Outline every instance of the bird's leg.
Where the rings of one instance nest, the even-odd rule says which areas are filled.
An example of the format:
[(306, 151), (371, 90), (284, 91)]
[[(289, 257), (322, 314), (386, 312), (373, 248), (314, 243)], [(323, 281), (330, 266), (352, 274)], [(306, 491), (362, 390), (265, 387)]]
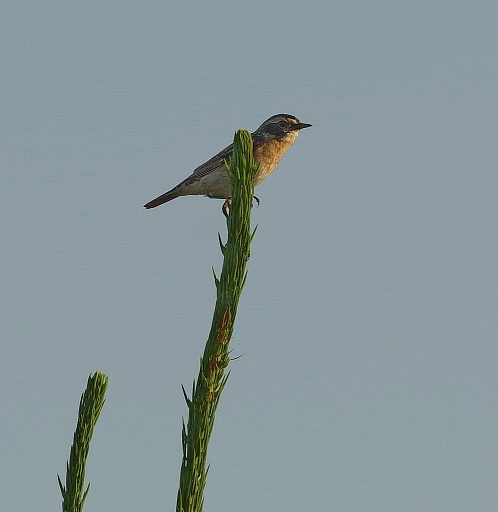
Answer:
[[(223, 214), (226, 218), (228, 220), (229, 215), (229, 211), (231, 203), (231, 198), (227, 198), (223, 204), (222, 206), (222, 210)], [(253, 196), (257, 204), (257, 207), (259, 207), (260, 201), (258, 197), (257, 196)]]
[(228, 222), (229, 214), (229, 210), (231, 202), (231, 198), (226, 198), (225, 202), (223, 203), (222, 210), (223, 215), (226, 217), (226, 218)]

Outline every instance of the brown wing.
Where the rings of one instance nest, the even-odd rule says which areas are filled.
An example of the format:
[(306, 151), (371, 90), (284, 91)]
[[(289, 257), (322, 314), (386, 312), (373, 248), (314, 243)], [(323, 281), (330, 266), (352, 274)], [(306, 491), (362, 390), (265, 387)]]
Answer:
[(207, 161), (196, 168), (189, 177), (186, 178), (181, 184), (187, 184), (193, 180), (197, 180), (198, 178), (206, 175), (213, 171), (218, 169), (224, 166), (225, 160), (228, 164), (233, 151), (233, 143), (231, 145), (225, 148), (217, 154)]
[[(231, 144), (217, 154), (207, 161), (199, 166), (182, 182), (178, 186), (188, 185), (191, 182), (196, 180), (200, 177), (204, 176), (217, 169), (224, 167), (225, 163), (229, 164), (233, 151), (233, 144)], [(255, 151), (261, 147), (266, 140), (260, 135), (254, 133), (252, 134), (253, 142), (253, 151)]]

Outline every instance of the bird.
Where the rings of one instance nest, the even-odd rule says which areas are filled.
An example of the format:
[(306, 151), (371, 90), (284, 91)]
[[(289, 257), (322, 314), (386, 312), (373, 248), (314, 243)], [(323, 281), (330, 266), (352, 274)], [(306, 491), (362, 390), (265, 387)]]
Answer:
[[(253, 181), (255, 187), (268, 178), (277, 165), (284, 154), (294, 142), (300, 130), (312, 126), (311, 124), (301, 123), (297, 117), (289, 114), (277, 114), (264, 121), (257, 130), (252, 133), (254, 162), (257, 168)], [(185, 179), (173, 188), (144, 205), (145, 209), (151, 209), (181, 196), (192, 195), (203, 195), (211, 198), (226, 199), (222, 209), (224, 214), (228, 217), (228, 207), (230, 203), (231, 191), (230, 182), (224, 162), (228, 164), (233, 153), (233, 143), (207, 161), (199, 166)]]

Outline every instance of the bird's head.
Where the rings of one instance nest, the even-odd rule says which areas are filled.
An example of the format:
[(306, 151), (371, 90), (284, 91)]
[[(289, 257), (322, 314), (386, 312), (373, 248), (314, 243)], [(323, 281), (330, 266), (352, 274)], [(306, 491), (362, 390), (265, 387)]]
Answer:
[(266, 120), (252, 135), (259, 136), (265, 139), (275, 139), (292, 142), (298, 134), (299, 130), (312, 126), (311, 124), (302, 123), (295, 117), (289, 114), (277, 114)]

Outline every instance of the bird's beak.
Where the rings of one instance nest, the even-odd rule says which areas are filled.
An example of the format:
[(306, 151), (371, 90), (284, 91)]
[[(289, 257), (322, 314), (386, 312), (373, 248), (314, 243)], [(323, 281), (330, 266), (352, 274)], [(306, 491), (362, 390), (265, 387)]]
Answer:
[(303, 123), (299, 123), (289, 127), (289, 131), (300, 130), (304, 128), (310, 127), (313, 125), (309, 124)]

